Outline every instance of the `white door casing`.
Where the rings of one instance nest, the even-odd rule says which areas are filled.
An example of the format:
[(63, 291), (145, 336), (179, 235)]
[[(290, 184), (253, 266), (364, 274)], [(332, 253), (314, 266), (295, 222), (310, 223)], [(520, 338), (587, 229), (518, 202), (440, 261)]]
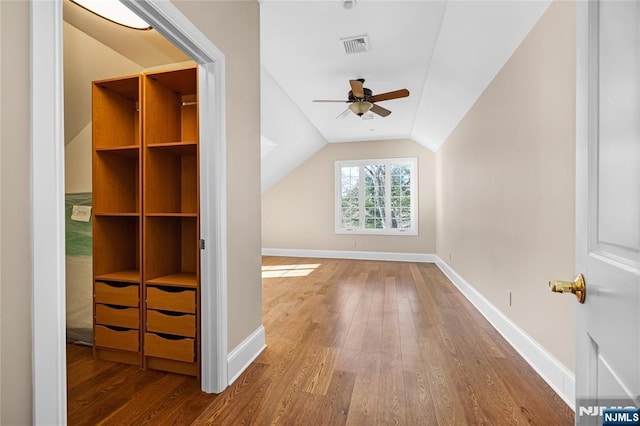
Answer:
[(577, 3), (577, 72), (576, 135), (577, 139), (576, 270), (584, 275), (586, 283), (586, 303), (577, 308), (576, 425), (602, 425), (600, 407), (621, 406), (640, 407), (640, 81), (640, 2), (614, 1), (590, 1)]
[[(33, 330), (32, 334), (33, 424), (66, 424), (65, 287), (64, 254), (64, 162), (62, 48), (62, 0), (31, 0), (31, 70), (32, 228), (33, 272), (32, 295)], [(126, 4), (144, 18), (166, 37), (198, 62), (200, 113), (204, 118), (200, 120), (201, 156), (201, 237), (209, 242), (201, 254), (202, 324), (202, 389), (206, 392), (221, 392), (227, 385), (226, 229), (225, 78), (224, 54), (168, 1), (142, 0), (127, 0)]]
[(225, 55), (169, 1), (137, 0), (119, 0), (144, 19), (157, 31), (198, 63), (200, 160), (200, 237), (206, 241), (206, 247), (201, 253), (201, 377), (202, 390), (209, 393), (220, 393), (228, 386), (227, 347), (227, 244), (226, 211), (226, 130), (225, 107)]

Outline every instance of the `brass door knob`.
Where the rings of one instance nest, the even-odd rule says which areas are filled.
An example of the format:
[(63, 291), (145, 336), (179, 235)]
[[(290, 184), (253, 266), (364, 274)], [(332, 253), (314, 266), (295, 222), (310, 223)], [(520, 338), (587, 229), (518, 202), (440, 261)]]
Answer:
[(586, 297), (586, 286), (584, 278), (582, 274), (578, 274), (573, 282), (567, 281), (549, 281), (549, 286), (552, 292), (559, 293), (570, 293), (575, 294), (578, 299), (579, 303), (584, 304)]

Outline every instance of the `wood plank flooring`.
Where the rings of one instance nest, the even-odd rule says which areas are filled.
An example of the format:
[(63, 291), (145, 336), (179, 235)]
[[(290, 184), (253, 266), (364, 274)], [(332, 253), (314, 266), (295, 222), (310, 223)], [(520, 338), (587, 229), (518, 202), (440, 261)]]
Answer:
[(233, 385), (220, 395), (208, 395), (201, 392), (195, 378), (154, 371), (142, 371), (135, 367), (91, 359), (91, 348), (68, 345), (68, 421), (70, 425), (196, 425), (203, 424), (226, 425), (495, 425), (527, 424), (546, 425), (573, 425), (575, 415), (562, 401), (432, 264), (272, 257), (263, 257), (263, 302), (263, 320), (267, 335), (267, 348)]

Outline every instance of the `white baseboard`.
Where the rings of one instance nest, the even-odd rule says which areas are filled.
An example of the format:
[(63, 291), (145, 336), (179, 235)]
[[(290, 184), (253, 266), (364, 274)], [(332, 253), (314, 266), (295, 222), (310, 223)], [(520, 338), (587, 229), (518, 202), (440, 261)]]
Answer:
[(228, 354), (227, 360), (229, 383), (230, 386), (260, 354), (266, 347), (265, 332), (264, 325), (259, 325), (261, 326), (257, 329), (240, 344)]
[(322, 250), (303, 249), (267, 248), (262, 248), (262, 254), (266, 256), (304, 257), (317, 258), (328, 258), (343, 259), (366, 260), (397, 261), (413, 262), (434, 263), (438, 260), (437, 256), (433, 254), (411, 253), (381, 252), (358, 251)]
[(472, 286), (459, 275), (445, 262), (437, 256), (436, 264), (447, 277), (507, 341), (569, 406), (575, 411), (575, 378), (574, 374), (531, 337), (508, 318)]

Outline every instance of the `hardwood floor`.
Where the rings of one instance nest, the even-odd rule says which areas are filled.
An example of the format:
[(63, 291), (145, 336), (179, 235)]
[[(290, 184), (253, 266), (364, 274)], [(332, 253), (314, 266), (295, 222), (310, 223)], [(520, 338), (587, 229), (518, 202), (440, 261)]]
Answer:
[(135, 367), (91, 359), (91, 348), (68, 345), (68, 420), (70, 425), (121, 424), (129, 425), (194, 424), (238, 425), (390, 425), (507, 425), (512, 424), (573, 425), (574, 414), (442, 274), (435, 265), (412, 263), (264, 257), (263, 302), (263, 320), (267, 335), (267, 348), (233, 385), (219, 396), (201, 393), (195, 378), (160, 372), (142, 371)]

